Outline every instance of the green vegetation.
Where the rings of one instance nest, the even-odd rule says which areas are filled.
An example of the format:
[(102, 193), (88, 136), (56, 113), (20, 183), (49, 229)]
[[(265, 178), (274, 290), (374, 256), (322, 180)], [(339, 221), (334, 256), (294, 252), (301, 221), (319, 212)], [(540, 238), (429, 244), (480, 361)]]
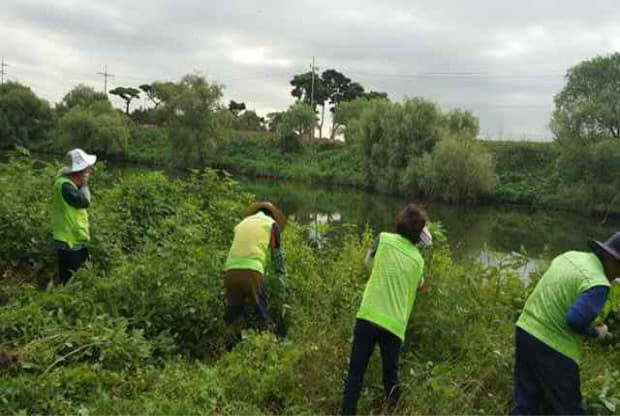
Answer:
[(72, 108), (60, 118), (60, 143), (63, 149), (69, 149), (77, 147), (88, 149), (92, 152), (98, 153), (104, 156), (122, 155), (127, 147), (130, 131), (127, 125), (127, 121), (114, 109), (109, 101), (105, 99), (94, 102), (87, 106), (78, 105)]
[[(170, 179), (160, 172), (131, 173), (115, 178), (101, 166), (92, 179), (92, 263), (80, 270), (67, 286), (37, 290), (32, 282), (51, 278), (55, 266), (48, 246), (50, 183), (58, 167), (20, 156), (0, 166), (0, 190), (5, 198), (0, 208), (0, 227), (3, 279), (0, 314), (0, 413), (115, 413), (334, 414), (339, 408), (354, 317), (368, 273), (362, 263), (372, 233), (345, 232), (337, 245), (328, 244), (312, 250), (303, 228), (293, 222), (283, 236), (288, 272), (284, 280), (266, 275), (272, 306), (279, 325), (288, 331), (285, 338), (250, 331), (231, 353), (222, 348), (227, 333), (221, 318), (224, 304), (221, 270), (232, 236), (232, 230), (252, 196), (244, 193), (225, 175), (214, 170), (194, 171), (184, 179)], [(504, 260), (500, 266), (486, 268), (453, 262), (440, 228), (436, 225), (434, 251), (426, 253), (428, 290), (418, 297), (401, 360), (402, 398), (397, 412), (408, 414), (506, 414), (511, 401), (514, 321), (527, 294), (514, 270), (519, 262)], [(581, 376), (586, 402), (599, 413), (607, 414), (620, 399), (619, 351), (593, 342), (588, 345)], [(363, 413), (380, 413), (383, 403), (379, 356), (372, 357), (359, 410)]]
[(552, 116), (551, 125), (559, 148), (558, 173), (560, 180), (559, 195), (564, 198), (573, 198), (577, 205), (587, 206), (591, 209), (599, 211), (612, 210), (620, 210), (618, 199), (618, 191), (620, 184), (618, 169), (620, 159), (620, 120), (617, 116), (620, 112), (620, 53), (615, 53), (604, 57), (600, 56), (580, 63), (568, 71), (566, 87), (555, 97), (556, 108)]
[(47, 101), (38, 98), (28, 87), (12, 82), (8, 82), (0, 86), (0, 148), (15, 144), (23, 146), (31, 146), (49, 139), (53, 134), (55, 123), (55, 116)]
[(360, 138), (349, 140), (360, 144), (362, 179), (365, 186), (381, 192), (402, 193), (454, 201), (475, 200), (481, 195), (492, 190), (495, 183), (495, 169), (493, 155), (475, 141), (478, 131), (478, 121), (471, 113), (458, 110), (443, 114), (436, 104), (424, 99), (405, 99), (402, 103), (394, 103), (381, 99), (367, 101), (356, 120), (349, 120), (354, 127), (353, 134)]
[(178, 83), (170, 86), (169, 94), (160, 110), (166, 114), (166, 126), (168, 127), (171, 147), (171, 161), (174, 166), (193, 167), (204, 166), (205, 162), (217, 146), (216, 132), (217, 128), (215, 113), (222, 94), (221, 86), (207, 83), (205, 79), (197, 75), (187, 75)]
[[(400, 102), (391, 102), (385, 93), (370, 91), (334, 69), (328, 69), (319, 75), (311, 72), (295, 75), (291, 81), (291, 95), (298, 100), (285, 111), (269, 113), (264, 118), (246, 108), (245, 103), (231, 100), (226, 107), (221, 101), (223, 85), (209, 83), (200, 75), (187, 75), (178, 82), (159, 81), (134, 87), (119, 87), (109, 92), (125, 99), (125, 113), (113, 110), (105, 94), (79, 84), (53, 110), (24, 86), (8, 82), (0, 91), (0, 147), (17, 145), (40, 151), (63, 153), (71, 147), (81, 147), (109, 158), (160, 166), (171, 165), (177, 168), (215, 166), (235, 172), (313, 182), (351, 185), (383, 193), (454, 202), (501, 202), (559, 207), (605, 214), (620, 214), (620, 123), (617, 118), (619, 105), (620, 53), (585, 61), (568, 70), (566, 87), (555, 97), (556, 107), (551, 122), (555, 143), (485, 142), (476, 140), (480, 128), (478, 119), (468, 111), (456, 110), (443, 113), (437, 104), (422, 98), (408, 98)], [(321, 139), (326, 107), (332, 113), (333, 123), (330, 140)], [(130, 103), (144, 93), (153, 106), (129, 112)], [(341, 133), (345, 141), (332, 140)]]
[(225, 132), (223, 144), (219, 146), (214, 162), (215, 165), (238, 173), (329, 184), (341, 184), (357, 186), (361, 185), (359, 173), (360, 158), (358, 152), (353, 148), (345, 147), (338, 143), (329, 142), (301, 144), (297, 142), (286, 142), (286, 146), (295, 146), (294, 150), (281, 152), (282, 142), (281, 137), (270, 133), (248, 132), (229, 130)]
[(495, 141), (481, 142), (486, 147), (493, 153), (495, 157), (498, 180), (494, 194), (496, 198), (501, 201), (525, 204), (541, 205), (550, 202), (552, 197), (557, 193), (557, 188), (559, 183), (556, 171), (557, 155), (557, 146), (552, 143), (517, 142), (509, 141), (500, 142)]

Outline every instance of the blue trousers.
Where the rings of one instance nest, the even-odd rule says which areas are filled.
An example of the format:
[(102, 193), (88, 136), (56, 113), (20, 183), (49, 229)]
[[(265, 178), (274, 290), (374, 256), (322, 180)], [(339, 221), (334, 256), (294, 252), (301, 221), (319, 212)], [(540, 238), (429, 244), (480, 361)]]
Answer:
[[(546, 413), (573, 415), (583, 414), (582, 401), (580, 386), (579, 368), (575, 361), (559, 353), (517, 326), (515, 335), (516, 351), (514, 374), (514, 397), (515, 405), (509, 414), (514, 415), (526, 415)], [(542, 404), (551, 407), (550, 411), (541, 409)]]
[(355, 326), (348, 375), (345, 385), (341, 414), (346, 415), (355, 414), (357, 410), (357, 405), (361, 392), (363, 378), (371, 356), (377, 343), (380, 347), (383, 367), (383, 382), (389, 406), (394, 408), (401, 394), (398, 385), (398, 372), (399, 354), (402, 340), (390, 332), (368, 321), (357, 318)]

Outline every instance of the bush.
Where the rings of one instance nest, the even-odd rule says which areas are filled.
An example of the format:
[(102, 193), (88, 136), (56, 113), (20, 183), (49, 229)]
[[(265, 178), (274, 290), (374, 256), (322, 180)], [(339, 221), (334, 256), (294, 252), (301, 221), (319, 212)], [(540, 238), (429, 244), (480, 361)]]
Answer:
[(409, 185), (413, 184), (413, 190), (421, 189), (425, 195), (432, 197), (438, 197), (446, 201), (476, 200), (479, 195), (488, 195), (493, 191), (496, 182), (495, 169), (495, 162), (491, 153), (486, 150), (482, 144), (469, 140), (461, 140), (453, 138), (449, 138), (439, 142), (430, 158), (413, 161), (407, 172), (406, 180)]
[(61, 136), (61, 143), (64, 151), (78, 147), (92, 153), (99, 153), (105, 155), (118, 155), (125, 152), (129, 136), (129, 130), (124, 116), (112, 108), (111, 104), (107, 101), (97, 101), (87, 107), (77, 106), (68, 111), (62, 118), (60, 122)]
[(29, 147), (51, 138), (56, 122), (54, 115), (47, 101), (40, 99), (27, 87), (15, 82), (8, 82), (0, 86), (0, 149), (16, 145)]
[(30, 159), (26, 152), (21, 154), (14, 154), (8, 163), (0, 163), (0, 188), (3, 193), (3, 202), (0, 207), (0, 269), (23, 268), (24, 274), (28, 275), (49, 266), (51, 260), (47, 254), (49, 250), (51, 225), (48, 225), (50, 216), (51, 192), (54, 177), (56, 173), (56, 168)]
[[(121, 178), (111, 177), (101, 166), (93, 176), (92, 235), (92, 260), (65, 286), (40, 291), (27, 284), (16, 287), (0, 309), (0, 413), (107, 413), (332, 414), (339, 410), (355, 315), (369, 272), (362, 263), (373, 236), (367, 231), (360, 234), (357, 227), (342, 227), (337, 244), (326, 241), (312, 249), (306, 229), (292, 221), (282, 237), (287, 273), (281, 280), (269, 272), (265, 276), (273, 315), (283, 336), (249, 331), (231, 353), (223, 348), (229, 334), (223, 323), (224, 297), (221, 274), (235, 226), (251, 198), (223, 173), (211, 170), (192, 172), (184, 179), (171, 179), (158, 172), (127, 173)], [(520, 256), (503, 259), (495, 266), (453, 263), (442, 227), (433, 224), (434, 248), (424, 251), (427, 291), (419, 295), (401, 354), (402, 397), (397, 413), (488, 414), (506, 413), (511, 402), (514, 322), (528, 293), (514, 271), (523, 265)], [(18, 221), (23, 238), (17, 239), (10, 228), (0, 228), (4, 275), (32, 274), (32, 264), (14, 261), (5, 253), (39, 255), (45, 251), (36, 241), (49, 226), (48, 206), (50, 176), (58, 166), (43, 164), (38, 171), (28, 158), (1, 164), (0, 189), (5, 199), (3, 218), (22, 209), (24, 193), (32, 199), (31, 221)], [(581, 374), (585, 398), (602, 412), (618, 401), (617, 375), (603, 370), (618, 367), (618, 350), (590, 343)], [(379, 357), (376, 353), (369, 366), (359, 412), (380, 413), (384, 405)], [(51, 267), (39, 266), (41, 274), (52, 275)], [(26, 194), (19, 181), (34, 191)]]

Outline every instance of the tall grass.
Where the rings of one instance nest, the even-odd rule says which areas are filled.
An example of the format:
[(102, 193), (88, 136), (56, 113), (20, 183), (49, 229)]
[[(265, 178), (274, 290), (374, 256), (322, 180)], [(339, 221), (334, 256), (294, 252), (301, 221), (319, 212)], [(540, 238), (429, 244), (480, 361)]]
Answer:
[[(37, 163), (26, 157), (0, 165), (0, 190), (3, 196), (0, 219), (10, 219), (13, 226), (0, 228), (2, 258), (4, 299), (0, 312), (0, 413), (55, 413), (108, 414), (112, 413), (307, 414), (334, 414), (339, 408), (355, 315), (368, 274), (362, 262), (373, 233), (344, 232), (340, 244), (311, 248), (305, 229), (293, 222), (282, 236), (288, 271), (284, 279), (266, 275), (273, 312), (286, 337), (249, 330), (233, 352), (225, 352), (224, 343), (227, 333), (222, 320), (224, 301), (221, 270), (232, 236), (232, 228), (241, 217), (244, 205), (252, 199), (224, 175), (208, 169), (181, 180), (171, 179), (159, 172), (131, 173), (116, 178), (99, 169), (93, 178), (92, 233), (92, 261), (66, 286), (39, 290), (30, 282), (38, 276), (52, 277), (55, 265), (46, 255), (50, 181), (57, 166)], [(440, 226), (434, 226), (435, 248), (425, 253), (428, 290), (419, 296), (408, 330), (401, 361), (402, 396), (397, 412), (407, 414), (505, 414), (511, 402), (514, 322), (528, 293), (515, 272), (519, 265), (505, 261), (491, 268), (453, 262)], [(620, 399), (619, 378), (620, 353), (608, 346), (589, 343), (581, 377), (586, 398), (602, 414)], [(364, 413), (380, 413), (384, 407), (379, 357), (376, 353), (370, 365), (359, 410)]]

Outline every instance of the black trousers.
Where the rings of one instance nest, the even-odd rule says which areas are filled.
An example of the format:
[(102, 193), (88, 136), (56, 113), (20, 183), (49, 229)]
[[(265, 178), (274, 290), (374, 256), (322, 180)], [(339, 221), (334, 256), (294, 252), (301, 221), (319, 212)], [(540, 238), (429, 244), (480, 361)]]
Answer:
[(514, 395), (515, 407), (510, 411), (511, 415), (547, 414), (551, 412), (541, 408), (541, 403), (551, 407), (552, 413), (570, 415), (583, 414), (579, 369), (578, 365), (571, 359), (559, 353), (517, 326), (515, 340), (516, 346), (514, 376)]
[(67, 283), (76, 271), (85, 263), (89, 256), (87, 248), (85, 247), (78, 250), (68, 250), (58, 249), (58, 258), (59, 274), (61, 282), (63, 285)]
[(359, 399), (363, 382), (363, 378), (371, 356), (377, 343), (379, 344), (382, 358), (383, 382), (389, 406), (393, 408), (399, 399), (400, 393), (398, 382), (398, 372), (399, 354), (402, 342), (396, 335), (368, 321), (361, 319), (357, 319), (355, 324), (349, 369), (343, 396), (342, 411), (343, 415), (355, 414), (357, 410), (357, 403)]

